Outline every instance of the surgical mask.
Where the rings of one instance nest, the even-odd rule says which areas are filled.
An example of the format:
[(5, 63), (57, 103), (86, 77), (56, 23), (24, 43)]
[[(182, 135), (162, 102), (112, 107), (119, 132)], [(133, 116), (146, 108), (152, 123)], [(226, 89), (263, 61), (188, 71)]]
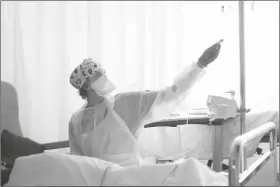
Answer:
[(104, 96), (110, 93), (116, 89), (115, 85), (105, 76), (101, 76), (100, 78), (91, 84), (91, 88), (94, 90), (95, 90), (96, 93), (101, 96)]

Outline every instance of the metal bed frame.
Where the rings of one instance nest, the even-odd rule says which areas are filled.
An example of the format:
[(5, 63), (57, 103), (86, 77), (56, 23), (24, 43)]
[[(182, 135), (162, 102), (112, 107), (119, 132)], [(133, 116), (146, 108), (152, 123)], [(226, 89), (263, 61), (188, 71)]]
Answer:
[[(238, 137), (234, 139), (231, 148), (230, 152), (229, 173), (229, 186), (245, 186), (264, 166), (273, 158), (274, 163), (272, 171), (274, 186), (278, 186), (279, 176), (277, 176), (277, 128), (275, 124), (271, 122), (269, 122)], [(270, 150), (267, 152), (250, 166), (247, 170), (245, 167), (244, 162), (246, 159), (246, 145), (255, 138), (269, 132), (270, 136)]]

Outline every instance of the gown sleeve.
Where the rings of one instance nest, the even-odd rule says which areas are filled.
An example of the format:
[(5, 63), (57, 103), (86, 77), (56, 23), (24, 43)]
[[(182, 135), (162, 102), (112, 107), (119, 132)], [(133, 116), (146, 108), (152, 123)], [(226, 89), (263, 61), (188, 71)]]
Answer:
[(169, 116), (175, 109), (179, 103), (183, 101), (197, 81), (200, 80), (205, 73), (205, 71), (195, 63), (193, 63), (186, 67), (174, 80), (173, 84), (157, 91), (142, 91), (119, 93), (116, 97), (115, 109), (120, 116), (122, 117), (130, 129), (134, 133), (141, 127), (146, 124), (150, 122), (160, 120), (164, 117)]
[(69, 126), (69, 140), (70, 154), (78, 155), (82, 155), (82, 153), (81, 149), (77, 143), (77, 142), (73, 126), (71, 121), (70, 119)]
[(198, 66), (197, 63), (193, 63), (187, 66), (186, 66), (184, 70), (175, 78), (173, 84), (162, 89), (158, 91), (157, 97), (156, 98), (148, 113), (147, 114), (144, 119), (146, 123), (153, 121), (157, 121), (163, 119), (161, 118), (167, 117), (173, 112), (180, 103), (184, 101), (184, 100), (190, 93), (194, 85), (204, 76), (205, 72), (205, 70)]

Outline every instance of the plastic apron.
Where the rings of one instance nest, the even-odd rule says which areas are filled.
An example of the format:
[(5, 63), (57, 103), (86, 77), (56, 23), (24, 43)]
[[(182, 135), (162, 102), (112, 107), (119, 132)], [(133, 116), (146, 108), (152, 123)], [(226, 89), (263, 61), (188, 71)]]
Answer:
[(115, 101), (111, 99), (111, 101), (107, 100), (108, 104), (106, 117), (97, 125), (93, 121), (95, 116), (93, 116), (92, 123), (94, 123), (94, 128), (88, 132), (82, 133), (78, 139), (79, 144), (82, 150), (84, 156), (96, 157), (97, 158), (111, 162), (124, 166), (133, 165), (138, 165), (141, 159), (138, 153), (138, 143), (136, 139), (121, 117), (117, 114), (113, 108)]

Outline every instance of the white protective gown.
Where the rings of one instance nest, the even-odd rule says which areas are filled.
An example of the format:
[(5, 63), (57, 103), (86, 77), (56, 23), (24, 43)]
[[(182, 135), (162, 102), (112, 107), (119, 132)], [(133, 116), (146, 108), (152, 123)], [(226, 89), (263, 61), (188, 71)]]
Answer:
[(143, 128), (143, 125), (149, 122), (158, 120), (169, 115), (175, 108), (185, 97), (189, 92), (193, 85), (201, 78), (204, 73), (204, 71), (194, 63), (186, 68), (174, 81), (175, 86), (167, 87), (157, 92), (141, 92), (123, 93), (114, 97), (108, 98), (102, 103), (90, 108), (83, 107), (73, 115), (70, 121), (69, 133), (70, 147), (71, 153), (81, 155), (93, 157), (112, 162), (123, 166), (132, 165), (138, 165), (142, 162), (138, 152), (139, 148), (137, 141), (137, 137)]

